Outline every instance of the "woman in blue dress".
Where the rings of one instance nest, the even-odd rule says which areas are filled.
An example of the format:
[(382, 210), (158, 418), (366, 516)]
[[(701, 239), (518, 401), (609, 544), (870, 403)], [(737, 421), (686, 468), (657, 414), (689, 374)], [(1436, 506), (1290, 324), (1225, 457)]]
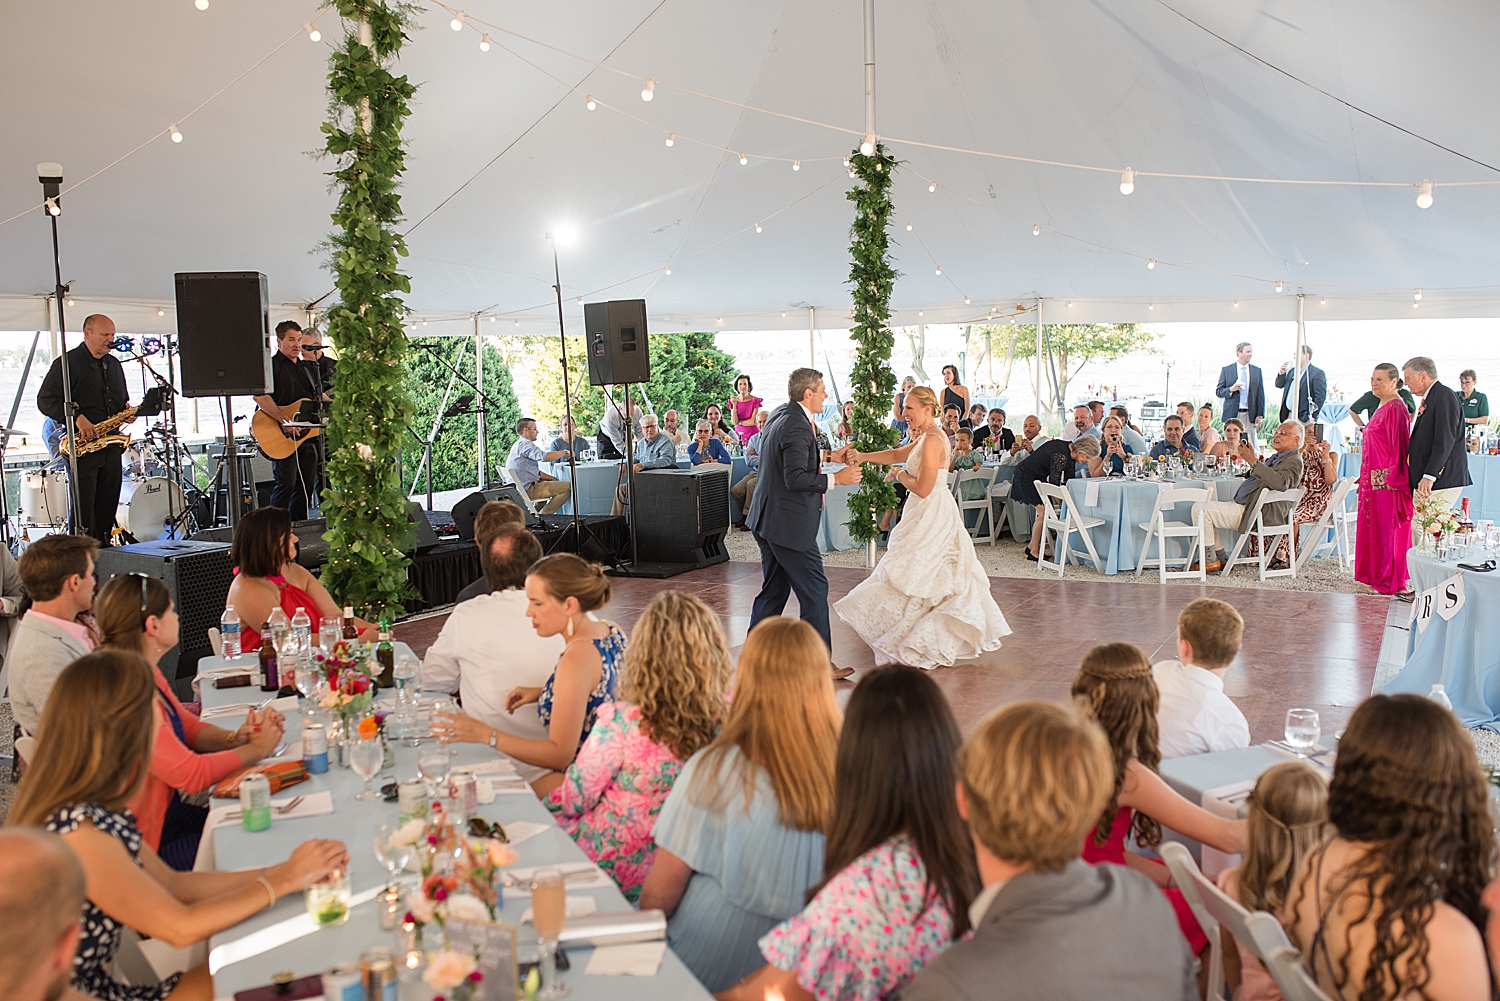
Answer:
[(610, 601), (611, 587), (602, 567), (568, 552), (546, 556), (531, 567), (526, 577), (527, 615), (539, 637), (564, 636), (566, 644), (553, 673), (543, 687), (516, 687), (505, 700), (508, 713), (533, 702), (549, 734), (546, 740), (523, 739), (494, 729), (462, 713), (435, 715), (433, 731), (444, 742), (482, 742), (513, 759), (552, 770), (531, 783), (538, 796), (545, 797), (562, 781), (586, 735), (593, 729), (599, 706), (615, 700), (626, 643), (625, 635), (612, 623), (596, 619), (590, 614)]

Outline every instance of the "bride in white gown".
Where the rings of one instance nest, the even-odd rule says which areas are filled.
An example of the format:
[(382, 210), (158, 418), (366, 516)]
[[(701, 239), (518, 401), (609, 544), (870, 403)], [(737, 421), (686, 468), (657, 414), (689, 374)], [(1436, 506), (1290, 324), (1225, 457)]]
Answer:
[(909, 494), (900, 520), (890, 534), (888, 550), (871, 575), (833, 608), (875, 652), (877, 665), (896, 663), (930, 669), (996, 649), (1011, 631), (990, 593), (988, 579), (979, 562), (958, 507), (946, 486), (950, 444), (936, 420), (937, 398), (931, 390), (921, 386), (906, 393), (903, 417), (908, 421), (912, 443), (896, 449), (866, 454), (849, 449), (849, 462), (904, 463), (886, 478), (904, 484)]

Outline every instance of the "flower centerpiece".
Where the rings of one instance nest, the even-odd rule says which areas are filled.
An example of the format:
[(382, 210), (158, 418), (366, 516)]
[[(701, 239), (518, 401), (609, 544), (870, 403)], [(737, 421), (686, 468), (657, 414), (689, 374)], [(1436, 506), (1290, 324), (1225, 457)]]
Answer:
[[(344, 733), (353, 733), (358, 722), (368, 714), (375, 692), (374, 680), (356, 658), (346, 641), (339, 641), (332, 650), (316, 657), (326, 676), (328, 685), (320, 700), (321, 707), (337, 714), (343, 724)], [(381, 720), (377, 720), (376, 725), (380, 726)]]
[(478, 998), (483, 977), (479, 970), (476, 957), (456, 950), (444, 949), (428, 956), (426, 968), (422, 975), (423, 982), (432, 988), (443, 993), (434, 997), (434, 1001), (473, 1001)]
[(501, 899), (499, 884), (500, 870), (514, 864), (520, 856), (497, 839), (471, 837), (457, 832), (447, 811), (439, 800), (430, 804), (428, 819), (409, 821), (397, 834), (404, 837), (416, 825), (423, 825), (419, 855), (423, 879), (420, 887), (409, 895), (407, 921), (422, 926), (434, 922), (442, 929), (449, 918), (484, 923), (494, 922)]
[(1455, 530), (1459, 522), (1458, 512), (1449, 504), (1437, 497), (1431, 497), (1416, 504), (1414, 515), (1424, 539), (1424, 543), (1429, 540), (1436, 541), (1443, 533)]

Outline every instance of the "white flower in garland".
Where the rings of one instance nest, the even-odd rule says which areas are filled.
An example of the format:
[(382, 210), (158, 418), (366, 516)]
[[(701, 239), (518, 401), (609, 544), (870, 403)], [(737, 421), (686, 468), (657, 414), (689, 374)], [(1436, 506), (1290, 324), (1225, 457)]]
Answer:
[(356, 444), (356, 451), (360, 458), (365, 461), (372, 461), (374, 457), (374, 452), (370, 445), (362, 442)]

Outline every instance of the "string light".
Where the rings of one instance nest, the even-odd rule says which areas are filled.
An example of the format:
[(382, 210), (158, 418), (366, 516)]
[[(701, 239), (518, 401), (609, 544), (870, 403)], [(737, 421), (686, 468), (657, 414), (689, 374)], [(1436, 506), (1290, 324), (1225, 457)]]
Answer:
[(586, 106), (587, 110), (592, 111), (596, 110), (597, 104), (591, 94), (586, 96)]
[(852, 165), (850, 159), (847, 155), (842, 158), (842, 164), (846, 169)]
[(919, 318), (923, 317), (925, 315), (924, 311), (919, 310), (918, 314)]
[(862, 155), (869, 156), (873, 154), (875, 147), (875, 134), (869, 133), (864, 136), (859, 148)]
[(739, 163), (743, 166), (748, 164), (748, 159), (743, 153), (739, 153), (738, 156)]
[(1119, 189), (1120, 193), (1128, 196), (1134, 191), (1135, 185), (1135, 172), (1133, 168), (1128, 167), (1120, 171), (1120, 179)]
[(669, 133), (665, 141), (665, 145), (668, 147), (672, 147), (675, 142), (675, 133)]
[(971, 300), (969, 296), (965, 295), (964, 298), (964, 302), (966, 305), (971, 304)]
[(1413, 301), (1412, 308), (1415, 309), (1419, 308), (1419, 303)]
[(664, 274), (669, 277), (672, 273), (672, 270), (670, 266), (666, 266), (664, 270)]
[(787, 312), (782, 310), (781, 314), (780, 314), (782, 318), (786, 318), (787, 314)]
[(762, 232), (762, 226), (760, 222), (755, 223), (755, 230), (758, 234)]
[(514, 321), (514, 325), (515, 327), (519, 327), (520, 325), (520, 321), (517, 317)]
[(645, 82), (640, 94), (642, 100), (646, 102), (653, 101), (654, 95), (655, 79), (648, 78)]
[(856, 177), (856, 172), (851, 168), (848, 172), (848, 176), (852, 179)]
[(1240, 304), (1239, 301), (1235, 301), (1231, 304), (1234, 308), (1238, 308)]
[(160, 317), (164, 316), (164, 308), (159, 307), (157, 311), (157, 316)]
[(195, 0), (195, 7), (201, 11), (207, 10), (209, 6), (209, 0)]
[(1283, 292), (1284, 286), (1282, 281), (1278, 280), (1275, 284), (1275, 289), (1277, 293)]
[(1422, 288), (1416, 288), (1414, 295), (1414, 301), (1420, 301), (1423, 297)]
[(489, 321), (493, 323), (497, 321), (497, 317), (494, 313), (489, 316)]
[(909, 221), (908, 221), (905, 228), (909, 232), (913, 231), (913, 224)]
[(935, 275), (941, 276), (942, 270), (940, 266), (935, 268)]
[(307, 33), (310, 41), (315, 43), (321, 40), (321, 34), (311, 21), (304, 22), (304, 29)]
[(800, 159), (794, 160), (792, 168), (795, 171), (800, 171)]
[(936, 191), (937, 187), (936, 182), (931, 182), (928, 189), (930, 193)]
[(458, 32), (463, 30), (464, 24), (465, 12), (459, 9), (450, 23), (450, 27), (453, 31)]
[(428, 325), (428, 321), (424, 318), (422, 321), (422, 325), (424, 326)]
[(1154, 270), (1157, 263), (1155, 259), (1150, 259), (1147, 264), (1148, 270)]
[(488, 52), (491, 47), (491, 41), (489, 35), (485, 32), (480, 40), (479, 47), (481, 51)]
[(1038, 225), (1034, 225), (1032, 232), (1033, 236), (1039, 236), (1041, 233), (1041, 228), (1038, 223)]
[(1154, 310), (1154, 303), (1150, 304), (1148, 304), (1148, 310)]
[(47, 213), (53, 216), (60, 216), (60, 207), (55, 198), (49, 197), (45, 199), (45, 205)]
[(179, 123), (172, 123), (170, 126), (170, 137), (172, 142), (176, 143), (180, 143), (184, 140), (178, 124)]
[(583, 296), (577, 296), (576, 299), (577, 304), (582, 305), (583, 303)]
[(1433, 183), (1429, 180), (1424, 180), (1418, 184), (1419, 193), (1416, 199), (1416, 203), (1419, 208), (1424, 209), (1430, 208), (1433, 203)]
[(1326, 307), (1327, 301), (1327, 297), (1320, 297), (1320, 305), (1325, 305)]
[(876, 172), (883, 172), (883, 167), (881, 163), (877, 161), (875, 164), (874, 168)]
[(717, 324), (721, 325), (725, 322), (724, 321), (723, 317), (718, 317), (716, 323), (717, 321)]
[(67, 304), (70, 308), (76, 305), (75, 300), (70, 296), (67, 300)]

